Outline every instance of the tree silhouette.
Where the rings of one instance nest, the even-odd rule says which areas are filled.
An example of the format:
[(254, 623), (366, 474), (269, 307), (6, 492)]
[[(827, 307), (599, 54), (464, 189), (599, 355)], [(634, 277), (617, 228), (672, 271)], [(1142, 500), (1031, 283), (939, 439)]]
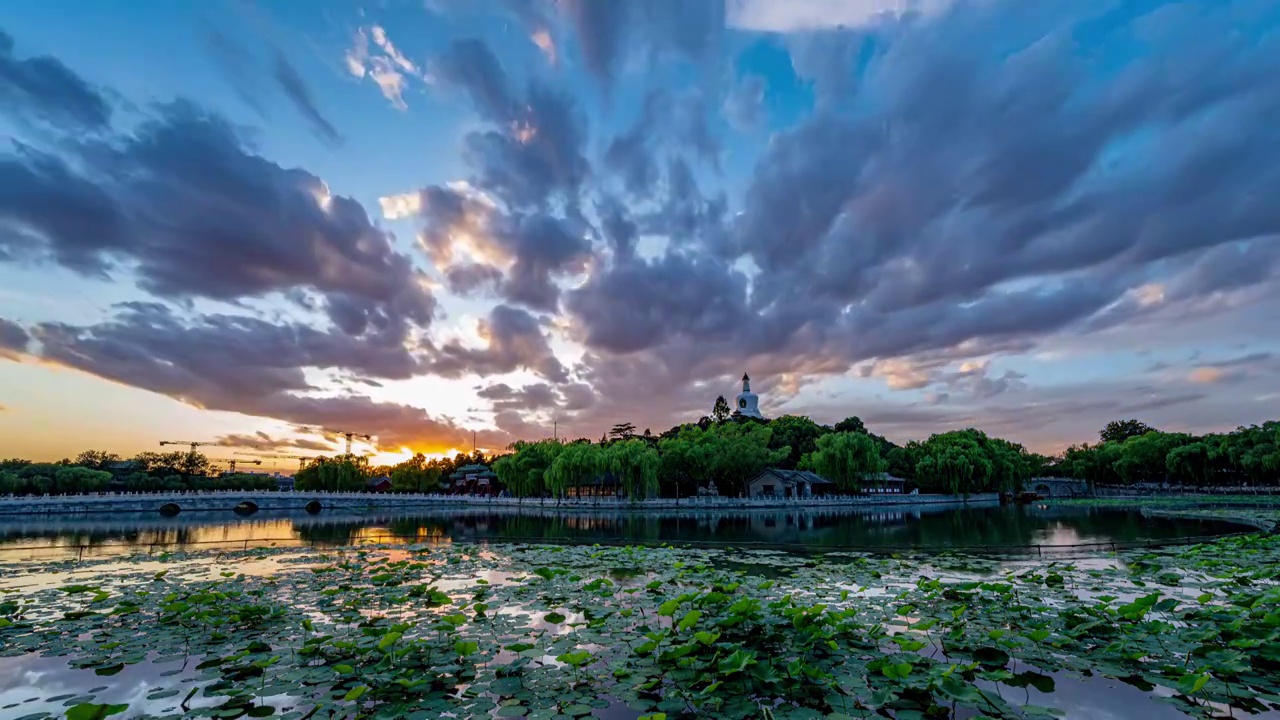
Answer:
[(729, 419), (731, 412), (726, 399), (723, 395), (717, 397), (713, 408), (712, 415), (712, 419), (717, 422), (723, 422)]
[(1130, 438), (1144, 435), (1156, 429), (1136, 419), (1114, 420), (1109, 423), (1098, 433), (1102, 442), (1123, 442)]

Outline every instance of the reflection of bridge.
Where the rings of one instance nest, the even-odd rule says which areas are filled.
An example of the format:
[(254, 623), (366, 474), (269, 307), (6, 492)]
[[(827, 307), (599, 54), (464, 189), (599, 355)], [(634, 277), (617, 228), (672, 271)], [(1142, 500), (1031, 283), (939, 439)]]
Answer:
[(1039, 477), (1026, 480), (1023, 486), (1024, 490), (1033, 491), (1046, 498), (1060, 498), (1083, 497), (1092, 495), (1086, 482), (1069, 478)]

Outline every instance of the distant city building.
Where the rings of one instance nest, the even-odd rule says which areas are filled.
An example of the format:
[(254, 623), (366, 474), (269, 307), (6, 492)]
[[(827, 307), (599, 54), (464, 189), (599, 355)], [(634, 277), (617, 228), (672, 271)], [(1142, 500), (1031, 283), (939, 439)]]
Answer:
[(735, 405), (734, 416), (739, 416), (760, 419), (764, 419), (758, 408), (758, 397), (755, 393), (751, 392), (749, 376), (745, 372), (742, 381), (742, 392), (737, 395)]

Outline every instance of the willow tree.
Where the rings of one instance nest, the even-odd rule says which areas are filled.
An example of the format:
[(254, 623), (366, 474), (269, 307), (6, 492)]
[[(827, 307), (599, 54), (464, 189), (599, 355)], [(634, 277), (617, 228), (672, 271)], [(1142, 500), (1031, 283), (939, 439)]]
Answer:
[(498, 478), (511, 493), (520, 497), (541, 495), (546, 489), (546, 472), (565, 446), (551, 439), (538, 442), (529, 442), (517, 441), (510, 446), (512, 454), (499, 458), (493, 465), (493, 469)]
[[(562, 496), (569, 487), (577, 487), (592, 480), (602, 472), (602, 461), (607, 449), (601, 446), (588, 443), (575, 443), (564, 445), (544, 474), (545, 481), (549, 490), (558, 497)], [(642, 441), (627, 441), (617, 445), (622, 445)]]
[(859, 490), (869, 476), (883, 472), (888, 464), (880, 455), (879, 444), (869, 435), (862, 432), (840, 432), (820, 436), (816, 441), (816, 450), (803, 456), (799, 465), (800, 469), (810, 470), (831, 480), (842, 490)]
[(659, 487), (658, 477), (661, 460), (657, 451), (648, 443), (642, 440), (634, 439), (615, 443), (604, 449), (604, 460), (603, 467), (617, 476), (627, 495), (632, 499), (642, 499), (658, 493)]

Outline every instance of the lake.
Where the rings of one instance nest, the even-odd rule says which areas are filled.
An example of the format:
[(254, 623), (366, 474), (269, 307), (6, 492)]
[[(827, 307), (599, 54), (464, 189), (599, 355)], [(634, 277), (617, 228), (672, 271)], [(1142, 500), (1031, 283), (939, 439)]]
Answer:
[(973, 504), (776, 511), (701, 510), (625, 512), (471, 508), (445, 508), (433, 512), (357, 514), (262, 512), (244, 518), (229, 512), (186, 513), (169, 519), (153, 513), (89, 514), (60, 517), (0, 517), (0, 560), (78, 555), (95, 556), (155, 548), (186, 549), (280, 546), (330, 546), (382, 542), (415, 542), (524, 541), (529, 542), (682, 544), (816, 550), (857, 549), (875, 550), (988, 548), (1058, 551), (1071, 546), (1113, 543), (1120, 547), (1227, 534), (1250, 528), (1223, 521), (1149, 516), (1137, 510), (1043, 505), (1009, 506)]

